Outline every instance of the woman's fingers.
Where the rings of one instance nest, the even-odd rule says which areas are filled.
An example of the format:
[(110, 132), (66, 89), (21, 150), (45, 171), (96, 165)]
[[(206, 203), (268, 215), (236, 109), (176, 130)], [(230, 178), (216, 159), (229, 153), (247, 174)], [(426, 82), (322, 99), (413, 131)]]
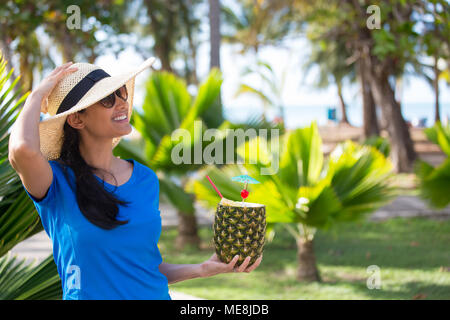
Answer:
[(62, 73), (63, 77), (64, 76), (70, 73), (77, 71), (79, 69), (76, 67), (69, 67), (71, 68), (65, 69)]
[(252, 257), (246, 257), (246, 258), (242, 264), (237, 268), (237, 272), (243, 272), (247, 267), (250, 262), (251, 258)]
[(237, 254), (227, 265), (227, 270), (228, 268), (229, 272), (232, 272), (239, 258), (239, 257)]
[(252, 271), (258, 267), (262, 260), (262, 254), (249, 268), (244, 271), (247, 272), (247, 273)]
[(71, 66), (71, 64), (66, 66), (60, 70), (59, 71), (56, 75), (57, 78), (59, 79), (70, 73), (78, 70), (78, 68), (76, 67)]
[(65, 76), (66, 75), (72, 72), (74, 72), (78, 70), (78, 68), (71, 65), (74, 63), (70, 62), (58, 67), (59, 68), (54, 70), (57, 71), (53, 74), (51, 75), (54, 77), (58, 80)]
[(63, 69), (68, 67), (72, 64), (74, 63), (70, 61), (71, 62), (68, 62), (55, 68), (50, 74), (50, 75), (54, 75), (56, 74)]

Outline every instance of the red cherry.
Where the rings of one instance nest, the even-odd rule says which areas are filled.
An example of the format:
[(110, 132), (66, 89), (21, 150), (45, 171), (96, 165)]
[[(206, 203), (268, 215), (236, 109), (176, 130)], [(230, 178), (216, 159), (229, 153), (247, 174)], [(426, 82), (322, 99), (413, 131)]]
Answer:
[(244, 199), (248, 197), (249, 193), (248, 191), (244, 189), (244, 190), (241, 191), (241, 197)]

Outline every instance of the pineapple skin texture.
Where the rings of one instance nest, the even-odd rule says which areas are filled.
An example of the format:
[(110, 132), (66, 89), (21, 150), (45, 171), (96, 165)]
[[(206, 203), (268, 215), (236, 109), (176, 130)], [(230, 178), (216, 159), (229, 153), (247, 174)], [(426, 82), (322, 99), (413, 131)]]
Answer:
[(251, 257), (249, 266), (253, 264), (258, 258), (262, 254), (265, 242), (266, 218), (266, 213), (265, 206), (255, 207), (227, 206), (219, 203), (217, 207), (213, 226), (214, 236), (214, 242), (216, 253), (220, 260), (225, 263), (229, 263), (235, 255), (240, 255), (239, 259), (236, 265), (241, 265), (247, 256)]

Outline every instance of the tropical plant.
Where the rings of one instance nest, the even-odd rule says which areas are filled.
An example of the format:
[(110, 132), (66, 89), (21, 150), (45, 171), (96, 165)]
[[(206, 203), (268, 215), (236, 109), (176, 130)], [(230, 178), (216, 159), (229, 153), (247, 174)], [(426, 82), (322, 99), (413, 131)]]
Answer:
[(244, 94), (252, 95), (262, 102), (264, 109), (263, 115), (265, 120), (265, 113), (269, 108), (273, 108), (277, 109), (281, 124), (284, 128), (285, 124), (284, 104), (282, 98), (283, 89), (285, 84), (287, 68), (284, 70), (280, 80), (276, 75), (273, 69), (268, 63), (261, 60), (258, 60), (255, 65), (246, 67), (241, 73), (241, 77), (253, 75), (260, 79), (262, 84), (259, 88), (244, 82), (240, 84), (238, 89), (235, 94), (235, 98)]
[[(317, 229), (328, 229), (336, 223), (354, 221), (364, 218), (367, 213), (371, 212), (387, 202), (393, 194), (392, 188), (387, 185), (386, 179), (390, 174), (392, 167), (389, 161), (373, 147), (359, 145), (350, 141), (338, 145), (325, 162), (321, 148), (322, 144), (317, 126), (314, 122), (310, 127), (298, 129), (286, 134), (283, 138), (279, 148), (258, 137), (239, 147), (238, 152), (245, 160), (242, 166), (231, 165), (221, 168), (206, 168), (199, 176), (209, 175), (225, 198), (235, 200), (240, 198), (240, 186), (229, 179), (233, 176), (247, 173), (262, 183), (251, 186), (248, 202), (265, 204), (267, 213), (267, 235), (270, 240), (274, 235), (274, 224), (280, 224), (295, 238), (298, 249), (298, 258), (299, 264), (297, 276), (299, 280), (321, 281), (315, 259), (313, 245), (314, 235)], [(210, 207), (216, 207), (219, 198), (206, 179), (200, 178), (190, 182), (186, 187), (196, 194), (197, 198)], [(280, 160), (279, 167), (273, 164), (278, 161), (278, 154)]]
[(9, 250), (22, 241), (43, 230), (39, 216), (35, 209), (33, 203), (24, 190), (20, 179), (9, 163), (8, 154), (9, 130), (17, 118), (21, 107), (28, 94), (22, 95), (22, 88), (16, 88), (19, 78), (12, 79), (13, 69), (9, 73), (5, 72), (7, 62), (0, 56), (0, 299), (60, 299), (62, 295), (61, 283), (52, 255), (36, 266), (31, 265), (25, 266), (25, 259), (19, 259), (8, 254)]
[(437, 168), (422, 160), (418, 160), (416, 164), (416, 172), (418, 180), (418, 186), (421, 197), (428, 201), (431, 206), (435, 208), (445, 208), (450, 202), (450, 125), (444, 126), (439, 122), (436, 122), (433, 127), (425, 129), (425, 133), (428, 139), (434, 143), (440, 146), (441, 150), (448, 156)]
[(36, 266), (32, 264), (27, 264), (26, 259), (19, 259), (9, 253), (0, 258), (0, 300), (39, 300), (60, 299), (62, 295), (61, 282), (52, 255), (49, 256)]

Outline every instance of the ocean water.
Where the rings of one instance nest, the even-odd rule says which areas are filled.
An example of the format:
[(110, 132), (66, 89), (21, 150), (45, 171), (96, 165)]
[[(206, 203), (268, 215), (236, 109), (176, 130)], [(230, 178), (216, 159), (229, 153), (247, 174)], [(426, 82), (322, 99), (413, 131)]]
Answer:
[[(328, 110), (330, 106), (289, 106), (284, 108), (287, 128), (292, 129), (309, 125), (314, 119), (320, 125), (324, 125), (328, 123)], [(425, 126), (432, 126), (434, 123), (434, 103), (416, 103), (412, 104), (404, 103), (402, 106), (402, 113), (405, 120), (409, 121), (415, 126), (421, 118), (425, 119)], [(224, 107), (224, 114), (227, 120), (241, 122), (253, 116), (262, 114), (264, 108), (248, 106), (243, 107)], [(347, 116), (351, 125), (358, 126), (362, 126), (363, 119), (362, 116), (362, 105), (351, 105), (347, 107)], [(450, 103), (441, 103), (440, 110), (441, 120), (444, 122), (450, 118)], [(277, 114), (275, 110), (267, 110), (266, 115), (267, 119), (272, 120)], [(337, 119), (341, 118), (340, 109), (336, 108)]]

